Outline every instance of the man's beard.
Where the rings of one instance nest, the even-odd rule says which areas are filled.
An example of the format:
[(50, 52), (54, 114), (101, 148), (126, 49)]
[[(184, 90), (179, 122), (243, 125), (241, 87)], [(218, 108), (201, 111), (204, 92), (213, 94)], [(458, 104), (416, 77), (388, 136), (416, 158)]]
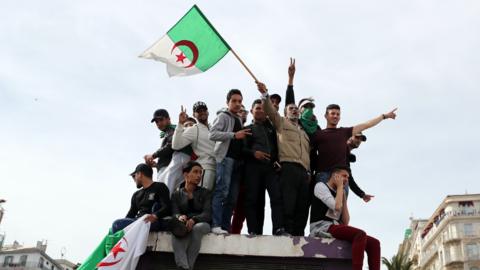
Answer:
[(297, 116), (287, 116), (287, 118), (291, 121), (298, 121), (299, 117)]

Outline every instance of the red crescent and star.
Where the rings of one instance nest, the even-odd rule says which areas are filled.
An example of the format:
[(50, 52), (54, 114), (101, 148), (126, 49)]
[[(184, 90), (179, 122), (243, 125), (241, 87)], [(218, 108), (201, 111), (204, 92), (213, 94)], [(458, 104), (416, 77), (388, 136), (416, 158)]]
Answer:
[[(191, 41), (187, 40), (180, 40), (174, 44), (171, 50), (172, 54), (174, 49), (180, 46), (184, 46), (188, 47), (191, 51), (193, 55), (193, 58), (190, 64), (186, 66), (183, 67), (185, 68), (189, 68), (195, 65), (198, 59), (199, 55), (199, 51), (195, 44)], [(174, 54), (177, 58), (176, 62), (180, 62), (183, 64), (185, 59), (187, 58), (182, 51), (180, 54)]]
[[(113, 258), (116, 259), (116, 258), (119, 253), (125, 252), (128, 250), (123, 249), (121, 245), (124, 242), (120, 241), (109, 251), (113, 254)], [(100, 262), (97, 266), (97, 268), (101, 267), (105, 267), (112, 266), (120, 262), (123, 258), (120, 258), (119, 260), (108, 262)], [(127, 247), (128, 245), (128, 243), (124, 236), (122, 239), (123, 240), (124, 240), (126, 244)]]

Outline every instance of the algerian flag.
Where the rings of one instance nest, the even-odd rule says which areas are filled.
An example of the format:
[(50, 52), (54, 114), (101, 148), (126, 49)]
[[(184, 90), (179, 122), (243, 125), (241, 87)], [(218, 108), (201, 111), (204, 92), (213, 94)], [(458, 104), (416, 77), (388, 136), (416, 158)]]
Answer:
[(163, 62), (167, 64), (167, 71), (170, 77), (175, 76), (187, 76), (207, 71), (211, 67), (224, 57), (231, 48), (220, 35), (195, 4), (161, 39), (140, 55), (140, 57)]
[(147, 243), (150, 226), (150, 223), (144, 221), (145, 215), (134, 222), (122, 230), (115, 233), (107, 235), (102, 242), (80, 267), (76, 270), (92, 270), (96, 269), (103, 270), (135, 270), (139, 257), (145, 252)]

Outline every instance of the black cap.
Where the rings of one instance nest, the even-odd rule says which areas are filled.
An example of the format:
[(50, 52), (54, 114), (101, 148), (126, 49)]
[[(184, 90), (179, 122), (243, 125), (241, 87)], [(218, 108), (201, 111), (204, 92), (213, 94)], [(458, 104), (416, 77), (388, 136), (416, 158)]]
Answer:
[(142, 164), (137, 165), (134, 172), (133, 172), (129, 175), (133, 177), (136, 174), (134, 173), (140, 172), (146, 176), (151, 178), (153, 174), (153, 171), (151, 167), (144, 163), (140, 163)]
[(151, 121), (152, 122), (156, 121), (155, 120), (155, 119), (162, 118), (169, 118), (169, 115), (167, 110), (163, 109), (159, 109), (154, 112), (153, 117)]
[(270, 94), (270, 99), (278, 99), (280, 104), (281, 101), (282, 100), (280, 95), (278, 94), (272, 94), (271, 96)]
[(203, 109), (208, 110), (207, 106), (204, 102), (200, 101), (197, 101), (193, 106), (193, 112), (197, 112), (197, 110)]
[(360, 132), (356, 134), (355, 133), (354, 137), (359, 138), (360, 138), (361, 141), (365, 142), (367, 139), (367, 137)]

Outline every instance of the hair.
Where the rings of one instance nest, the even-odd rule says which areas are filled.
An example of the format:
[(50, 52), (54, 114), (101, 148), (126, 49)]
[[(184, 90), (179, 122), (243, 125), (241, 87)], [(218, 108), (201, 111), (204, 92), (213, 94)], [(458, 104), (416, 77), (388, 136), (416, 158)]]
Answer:
[(337, 174), (338, 173), (342, 171), (347, 171), (349, 174), (350, 176), (351, 172), (351, 171), (349, 167), (347, 166), (336, 166), (338, 167), (334, 167), (331, 171), (331, 175)]
[(327, 106), (326, 109), (325, 113), (327, 114), (329, 110), (334, 110), (332, 109), (340, 110), (340, 106), (336, 104), (331, 104)]
[(253, 107), (257, 104), (262, 104), (262, 100), (261, 99), (258, 99), (254, 100), (251, 106), (251, 109), (253, 109)]
[(227, 102), (229, 102), (232, 96), (236, 94), (242, 96), (243, 99), (243, 97), (241, 91), (237, 89), (232, 89), (228, 92), (227, 97)]
[(269, 96), (270, 99), (273, 100), (271, 99), (278, 100), (280, 103), (281, 101), (281, 97), (277, 94), (276, 94)]
[(193, 167), (198, 166), (203, 169), (204, 168), (200, 165), (201, 164), (195, 161), (190, 161), (183, 167), (182, 172), (184, 173), (188, 173), (192, 171)]
[(197, 123), (196, 119), (192, 117), (188, 117), (187, 120), (188, 121), (192, 122), (196, 124)]

